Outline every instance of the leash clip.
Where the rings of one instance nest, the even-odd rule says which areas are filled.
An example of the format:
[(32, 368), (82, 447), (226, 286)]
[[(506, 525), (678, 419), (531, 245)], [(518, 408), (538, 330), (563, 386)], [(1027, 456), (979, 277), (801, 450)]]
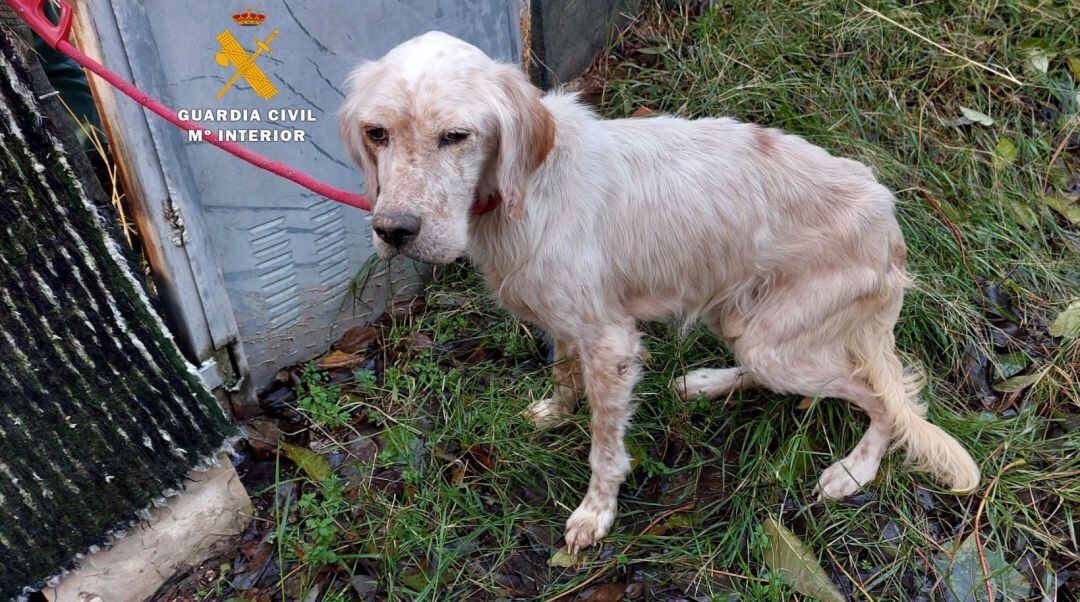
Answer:
[(50, 0), (5, 0), (9, 7), (36, 33), (53, 49), (57, 49), (60, 42), (68, 40), (72, 23), (73, 13), (72, 6), (64, 0), (54, 0), (61, 12), (57, 24), (52, 23), (45, 12), (45, 4)]

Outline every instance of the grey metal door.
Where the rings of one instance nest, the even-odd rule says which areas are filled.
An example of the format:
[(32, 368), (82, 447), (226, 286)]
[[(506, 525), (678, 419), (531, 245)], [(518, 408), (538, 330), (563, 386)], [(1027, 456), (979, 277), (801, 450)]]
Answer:
[[(346, 326), (380, 314), (391, 288), (416, 281), (416, 268), (403, 262), (373, 276), (361, 304), (349, 300), (350, 282), (372, 254), (366, 214), (319, 197), (291, 183), (265, 173), (206, 144), (189, 142), (185, 135), (98, 83), (94, 84), (133, 198), (159, 290), (182, 348), (203, 367), (210, 385), (226, 385), (250, 401), (252, 388), (266, 385), (278, 368), (317, 354)], [(476, 44), (494, 57), (516, 62), (521, 53), (517, 0), (375, 0), (357, 3), (337, 0), (242, 1), (90, 0), (81, 4), (77, 26), (82, 47), (147, 91), (177, 109), (259, 109), (261, 119), (212, 124), (214, 129), (304, 130), (303, 141), (247, 142), (250, 147), (339, 187), (359, 191), (364, 187), (358, 170), (349, 164), (339, 139), (336, 112), (343, 98), (342, 82), (357, 62), (378, 57), (403, 40), (436, 28)], [(226, 30), (276, 91), (270, 98), (264, 84), (234, 63), (214, 60), (225, 49), (218, 37)], [(294, 108), (310, 112), (316, 121), (292, 122), (268, 111)], [(248, 11), (266, 16), (259, 25), (240, 25), (232, 15)], [(240, 70), (246, 72), (219, 98), (219, 92)]]

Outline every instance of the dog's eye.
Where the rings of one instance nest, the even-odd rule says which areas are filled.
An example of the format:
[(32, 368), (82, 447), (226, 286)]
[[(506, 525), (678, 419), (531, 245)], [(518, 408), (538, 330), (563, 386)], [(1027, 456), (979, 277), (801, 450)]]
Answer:
[(464, 131), (449, 131), (441, 135), (438, 146), (443, 147), (456, 144), (461, 142), (468, 138), (469, 133)]
[(379, 127), (372, 127), (365, 129), (365, 133), (369, 140), (378, 145), (385, 144), (388, 140), (388, 135), (386, 129)]

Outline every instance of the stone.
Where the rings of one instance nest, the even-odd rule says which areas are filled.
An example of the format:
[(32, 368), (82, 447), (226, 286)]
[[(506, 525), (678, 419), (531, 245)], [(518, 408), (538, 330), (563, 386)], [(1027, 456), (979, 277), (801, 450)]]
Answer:
[(252, 504), (233, 466), (226, 456), (222, 455), (219, 465), (206, 472), (191, 471), (187, 488), (178, 495), (168, 499), (165, 506), (151, 510), (151, 520), (128, 530), (126, 537), (114, 541), (112, 546), (82, 558), (78, 568), (66, 575), (57, 586), (42, 591), (46, 598), (52, 602), (105, 600), (118, 602), (143, 600), (153, 594), (170, 576), (178, 565), (187, 564), (195, 566), (224, 551), (232, 543), (231, 538), (242, 531), (250, 519)]

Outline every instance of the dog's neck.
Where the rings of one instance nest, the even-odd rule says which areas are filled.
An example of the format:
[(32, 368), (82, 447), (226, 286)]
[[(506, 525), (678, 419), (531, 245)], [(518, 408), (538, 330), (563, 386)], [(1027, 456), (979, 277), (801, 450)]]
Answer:
[[(545, 160), (532, 175), (526, 196), (522, 201), (520, 218), (513, 217), (506, 202), (487, 214), (470, 217), (469, 257), (485, 275), (492, 290), (498, 294), (504, 280), (512, 275), (533, 256), (539, 243), (536, 238), (557, 230), (565, 232), (568, 221), (581, 219), (585, 207), (580, 206), (580, 200), (559, 195), (558, 190), (590, 190), (589, 186), (573, 186), (571, 180), (583, 177), (588, 154), (602, 152), (604, 134), (595, 130), (597, 121), (591, 110), (578, 102), (576, 95), (556, 94), (548, 94), (543, 100), (555, 123), (554, 145)], [(596, 181), (591, 188), (596, 191)]]

